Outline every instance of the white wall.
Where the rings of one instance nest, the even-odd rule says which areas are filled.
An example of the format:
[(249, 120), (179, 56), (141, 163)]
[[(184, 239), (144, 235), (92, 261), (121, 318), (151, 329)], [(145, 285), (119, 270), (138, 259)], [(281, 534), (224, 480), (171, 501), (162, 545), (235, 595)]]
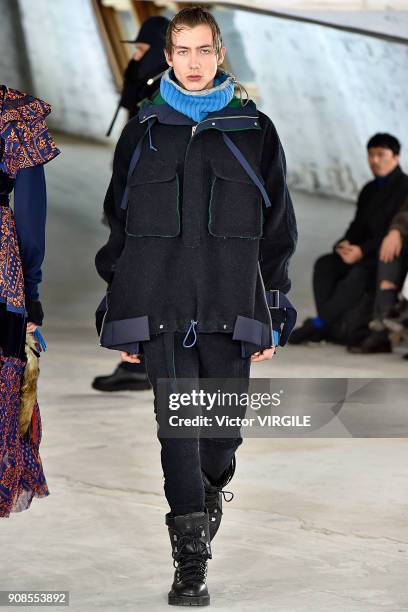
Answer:
[(53, 110), (49, 123), (52, 127), (84, 136), (103, 139), (117, 104), (118, 98), (92, 6), (91, 0), (34, 0), (19, 0), (23, 26), (30, 62), (32, 77), (36, 95), (51, 103)]
[[(262, 98), (260, 106), (275, 122), (286, 150), (292, 185), (313, 192), (331, 193), (349, 198), (354, 197), (357, 191), (370, 177), (365, 155), (365, 146), (369, 137), (379, 131), (388, 131), (396, 135), (408, 151), (408, 47), (358, 35), (340, 32), (319, 26), (286, 21), (282, 19), (240, 11), (235, 12), (235, 24), (244, 39), (247, 59), (253, 72)], [(402, 158), (406, 168), (407, 157), (406, 150)]]

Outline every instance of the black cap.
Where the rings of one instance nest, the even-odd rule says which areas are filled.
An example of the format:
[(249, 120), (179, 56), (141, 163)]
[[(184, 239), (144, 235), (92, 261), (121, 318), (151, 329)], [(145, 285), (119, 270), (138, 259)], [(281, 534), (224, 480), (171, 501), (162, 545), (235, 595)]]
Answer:
[(160, 16), (154, 16), (147, 19), (142, 25), (137, 36), (134, 40), (120, 40), (124, 43), (132, 43), (134, 44), (138, 42), (153, 45), (164, 44), (167, 27), (170, 22), (167, 18)]

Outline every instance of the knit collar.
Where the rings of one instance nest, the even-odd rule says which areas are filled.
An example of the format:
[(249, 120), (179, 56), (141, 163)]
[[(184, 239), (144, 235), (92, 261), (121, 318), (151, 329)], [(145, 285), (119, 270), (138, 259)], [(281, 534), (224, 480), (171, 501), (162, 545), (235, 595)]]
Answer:
[(384, 176), (375, 176), (374, 181), (375, 184), (379, 187), (381, 187), (387, 184), (394, 179), (394, 178), (402, 173), (401, 167), (398, 165), (396, 168), (386, 175)]
[(234, 95), (235, 77), (219, 69), (214, 79), (214, 85), (212, 88), (198, 91), (191, 91), (187, 90), (180, 85), (176, 79), (172, 68), (170, 67), (162, 76), (160, 84), (160, 93), (163, 99), (171, 106), (178, 111), (198, 122), (207, 117), (208, 113), (222, 109), (229, 104)]

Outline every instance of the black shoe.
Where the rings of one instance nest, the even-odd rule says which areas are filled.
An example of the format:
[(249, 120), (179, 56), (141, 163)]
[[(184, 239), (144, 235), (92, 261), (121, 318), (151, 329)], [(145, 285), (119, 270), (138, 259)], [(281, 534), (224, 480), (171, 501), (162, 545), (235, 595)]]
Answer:
[(207, 512), (196, 512), (184, 515), (171, 516), (171, 513), (166, 514), (166, 524), (168, 528), (172, 549), (173, 564), (176, 569), (172, 586), (168, 596), (169, 605), (194, 606), (204, 606), (210, 604), (210, 597), (206, 583), (207, 571), (207, 560), (212, 558), (209, 529), (209, 518)]
[[(224, 473), (220, 479), (216, 484), (212, 483), (203, 470), (202, 475), (205, 491), (205, 503), (209, 516), (210, 541), (213, 539), (219, 528), (222, 517), (222, 497), (226, 502), (230, 502), (235, 495), (231, 492), (222, 490), (231, 480), (235, 472), (236, 464), (235, 456), (234, 456), (228, 469)], [(226, 496), (227, 493), (231, 496), (228, 500)]]
[(147, 374), (139, 372), (132, 372), (124, 369), (120, 363), (111, 375), (99, 376), (94, 379), (92, 383), (92, 387), (97, 390), (105, 392), (126, 391), (138, 391), (150, 389), (151, 385), (148, 379)]
[(392, 345), (389, 339), (389, 334), (388, 330), (382, 330), (384, 331), (374, 332), (367, 336), (361, 344), (357, 346), (351, 346), (347, 347), (348, 352), (356, 354), (364, 354), (387, 353), (392, 353)]
[(296, 345), (308, 342), (319, 342), (323, 340), (325, 336), (323, 329), (317, 328), (314, 323), (312, 318), (307, 318), (304, 322), (302, 326), (294, 330), (291, 334), (287, 343), (291, 344)]

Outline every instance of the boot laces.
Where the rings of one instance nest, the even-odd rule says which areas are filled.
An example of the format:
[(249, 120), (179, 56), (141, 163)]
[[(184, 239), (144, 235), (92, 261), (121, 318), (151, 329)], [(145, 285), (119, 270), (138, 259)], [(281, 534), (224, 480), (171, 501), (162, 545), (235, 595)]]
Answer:
[[(223, 496), (224, 501), (229, 502), (234, 498), (234, 493), (230, 491), (215, 489), (212, 491), (206, 491), (206, 504), (208, 508), (212, 510), (219, 505), (219, 493)], [(228, 494), (231, 497), (227, 497)]]
[[(207, 564), (208, 552), (206, 544), (198, 539), (195, 535), (186, 534), (178, 537), (177, 552), (173, 551), (173, 566), (176, 568), (178, 580), (184, 582), (198, 580), (205, 582), (207, 574)], [(184, 548), (191, 543), (197, 551), (193, 553), (185, 552)]]
[[(230, 491), (222, 490), (221, 493), (223, 495), (224, 501), (229, 502), (234, 498), (234, 493)], [(228, 495), (232, 496), (227, 499), (226, 495)]]

